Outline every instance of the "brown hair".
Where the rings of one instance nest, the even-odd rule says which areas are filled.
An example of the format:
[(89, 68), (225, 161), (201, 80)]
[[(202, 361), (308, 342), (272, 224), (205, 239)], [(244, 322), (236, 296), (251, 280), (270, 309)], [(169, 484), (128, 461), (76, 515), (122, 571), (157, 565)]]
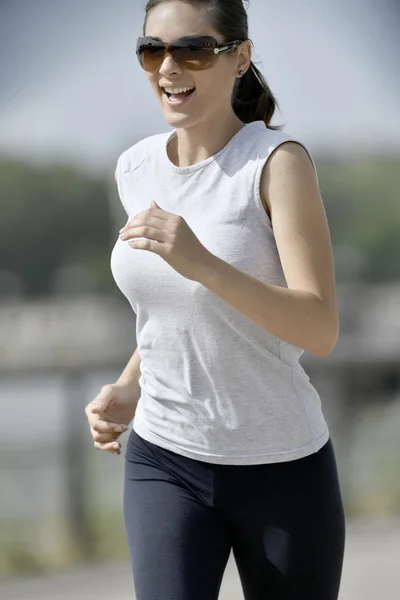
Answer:
[[(264, 77), (252, 61), (250, 67), (244, 75), (236, 80), (233, 90), (232, 99), (232, 107), (236, 115), (242, 122), (247, 123), (260, 120), (264, 121), (267, 128), (277, 130), (282, 127), (270, 125), (274, 112), (279, 106), (269, 86)], [(217, 31), (224, 37), (224, 41), (243, 40), (248, 40), (248, 16), (242, 0), (179, 0), (210, 13), (213, 27)], [(151, 10), (157, 6), (170, 0), (149, 0), (145, 9), (146, 13), (143, 32), (145, 34), (148, 17)]]

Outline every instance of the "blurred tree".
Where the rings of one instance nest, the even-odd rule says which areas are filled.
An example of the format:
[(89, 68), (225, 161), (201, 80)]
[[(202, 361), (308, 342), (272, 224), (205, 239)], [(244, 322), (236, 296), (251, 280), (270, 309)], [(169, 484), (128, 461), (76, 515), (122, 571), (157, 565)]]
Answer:
[(21, 162), (9, 161), (0, 164), (0, 268), (15, 272), (24, 281), (28, 295), (47, 294), (52, 274), (59, 267), (74, 264), (89, 268), (97, 280), (99, 292), (107, 290), (113, 285), (109, 265), (110, 245), (109, 184), (105, 181), (97, 180), (69, 166), (38, 168)]
[[(110, 199), (119, 202), (110, 191), (111, 168), (109, 176), (103, 180), (96, 179), (70, 166), (61, 166), (42, 168), (15, 161), (3, 161), (0, 165), (0, 270), (13, 274), (20, 280), (28, 295), (42, 295), (51, 292), (55, 271), (60, 268), (79, 267), (81, 272), (90, 271), (89, 288), (104, 293), (116, 288), (109, 268), (115, 217), (110, 209)], [(399, 187), (400, 157), (393, 156), (372, 158), (345, 157), (341, 162), (329, 156), (317, 158), (320, 186), (330, 226), (336, 261), (337, 278), (338, 282), (357, 277), (371, 283), (400, 278), (399, 256), (400, 252), (400, 216)]]
[[(321, 190), (325, 204), (331, 231), (334, 250), (343, 246), (354, 250), (362, 259), (361, 275), (364, 281), (377, 283), (400, 278), (400, 266), (398, 257), (400, 256), (400, 198), (399, 187), (400, 156), (381, 156), (362, 158), (353, 158), (346, 156), (342, 163), (329, 157), (317, 161)], [(338, 269), (338, 281), (344, 274)]]

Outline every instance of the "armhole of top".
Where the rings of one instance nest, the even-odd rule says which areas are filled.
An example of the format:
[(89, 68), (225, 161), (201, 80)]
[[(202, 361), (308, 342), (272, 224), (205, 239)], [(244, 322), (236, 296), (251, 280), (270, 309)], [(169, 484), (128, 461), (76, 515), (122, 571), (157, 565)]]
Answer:
[(124, 153), (119, 156), (117, 163), (115, 171), (115, 178), (119, 197), (122, 205), (127, 215), (129, 216), (129, 214), (125, 201), (123, 193), (122, 178), (122, 158)]
[(298, 144), (304, 148), (310, 160), (314, 170), (318, 187), (319, 187), (319, 180), (315, 162), (308, 148), (300, 141), (294, 138), (287, 138), (289, 139), (284, 139), (272, 147), (267, 157), (259, 161), (256, 173), (255, 182), (255, 196), (256, 204), (260, 211), (262, 212), (264, 220), (268, 226), (272, 228), (272, 222), (266, 211), (262, 202), (261, 193), (261, 180), (264, 168), (275, 151), (282, 145), (289, 142), (293, 142)]

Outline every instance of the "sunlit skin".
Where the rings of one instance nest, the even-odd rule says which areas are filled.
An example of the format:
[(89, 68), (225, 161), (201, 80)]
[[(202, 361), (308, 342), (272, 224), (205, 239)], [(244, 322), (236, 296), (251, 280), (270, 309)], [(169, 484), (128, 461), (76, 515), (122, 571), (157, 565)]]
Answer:
[[(329, 356), (336, 344), (339, 328), (333, 257), (327, 220), (315, 173), (306, 151), (299, 144), (290, 142), (280, 145), (267, 162), (262, 175), (260, 193), (269, 213), (283, 270), (288, 288), (270, 285), (239, 270), (208, 251), (181, 216), (161, 209), (155, 198), (147, 210), (137, 215), (120, 232), (121, 240), (128, 241), (132, 249), (149, 251), (159, 255), (173, 268), (185, 278), (199, 282), (239, 312), (276, 337), (321, 357)], [(182, 71), (168, 54), (159, 70), (146, 74), (163, 110), (167, 123), (178, 130), (176, 141), (168, 147), (169, 158), (176, 165), (182, 167), (204, 160), (218, 152), (244, 125), (235, 115), (231, 106), (231, 91), (240, 70), (249, 68), (251, 57), (251, 43), (247, 42), (240, 45), (235, 53), (220, 56), (219, 61), (213, 68), (202, 71)], [(170, 42), (189, 35), (211, 35), (221, 42), (225, 41), (211, 26), (206, 14), (183, 2), (173, 0), (151, 10), (145, 34)], [(177, 87), (196, 85), (195, 96), (180, 108), (169, 107), (159, 84)]]
[[(159, 71), (145, 73), (162, 107), (165, 119), (170, 126), (177, 129), (179, 151), (173, 142), (169, 147), (171, 161), (182, 167), (202, 161), (217, 153), (244, 124), (235, 114), (231, 106), (232, 89), (241, 69), (247, 70), (251, 60), (251, 42), (243, 42), (235, 52), (220, 55), (217, 64), (211, 68), (203, 71), (182, 71), (174, 61), (171, 55), (167, 55)], [(175, 1), (171, 1), (157, 6), (149, 13), (145, 35), (157, 37), (164, 41), (174, 41), (187, 35), (210, 35), (220, 43), (226, 41), (210, 24), (207, 14), (186, 3)], [(179, 108), (169, 106), (159, 84), (171, 84), (171, 87), (195, 86), (196, 90), (189, 103)]]

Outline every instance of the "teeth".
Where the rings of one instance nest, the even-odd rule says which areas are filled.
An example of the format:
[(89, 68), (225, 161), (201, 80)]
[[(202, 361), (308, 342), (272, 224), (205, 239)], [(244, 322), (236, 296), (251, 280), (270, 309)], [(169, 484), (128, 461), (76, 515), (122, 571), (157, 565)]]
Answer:
[(174, 88), (164, 88), (167, 93), (172, 94), (177, 94), (189, 91), (195, 89), (193, 86), (192, 87)]

